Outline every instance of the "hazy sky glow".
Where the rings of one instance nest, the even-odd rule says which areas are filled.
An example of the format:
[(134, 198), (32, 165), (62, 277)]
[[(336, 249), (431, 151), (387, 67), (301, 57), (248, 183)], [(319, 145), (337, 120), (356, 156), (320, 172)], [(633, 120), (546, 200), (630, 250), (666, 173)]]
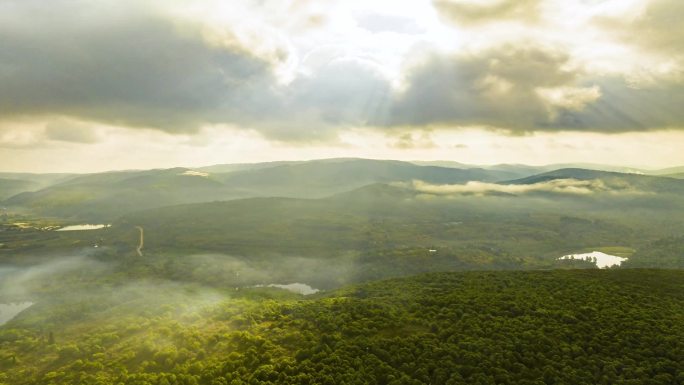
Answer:
[(677, 0), (524, 0), (344, 1), (268, 0), (264, 1), (60, 0), (0, 0), (0, 170), (5, 171), (79, 171), (352, 156), (375, 158), (453, 160), (468, 163), (530, 163), (590, 162), (653, 167), (684, 165), (684, 30), (679, 22), (684, 15), (684, 2)]

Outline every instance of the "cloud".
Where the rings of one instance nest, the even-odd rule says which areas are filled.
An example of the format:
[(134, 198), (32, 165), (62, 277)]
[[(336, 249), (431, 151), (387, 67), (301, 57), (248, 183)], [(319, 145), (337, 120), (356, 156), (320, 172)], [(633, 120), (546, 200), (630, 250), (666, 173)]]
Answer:
[(488, 51), (465, 55), (446, 55), (434, 54), (408, 71), (405, 90), (395, 94), (390, 106), (387, 120), (376, 124), (388, 127), (456, 126), (481, 125), (504, 129), (511, 133), (527, 133), (537, 131), (621, 132), (684, 128), (684, 83), (666, 82), (635, 84), (625, 77), (613, 76), (595, 77), (575, 65), (566, 53), (541, 47), (526, 47), (508, 44)]
[(434, 0), (433, 3), (436, 9), (449, 20), (462, 25), (467, 25), (514, 20), (525, 22), (536, 22), (539, 18), (539, 9), (541, 2), (540, 0), (499, 0), (487, 1), (461, 0)]
[[(624, 43), (636, 46), (645, 51), (662, 55), (663, 59), (677, 61), (681, 67), (684, 57), (684, 30), (681, 26), (681, 17), (684, 13), (684, 2), (677, 0), (652, 0), (647, 3), (637, 15), (610, 18), (608, 17), (597, 18), (598, 24), (615, 35)], [(679, 71), (680, 75), (684, 69), (680, 67)]]
[[(284, 84), (277, 77), (279, 61), (288, 61), (287, 47), (274, 38), (272, 43), (263, 43), (272, 36), (261, 36), (261, 47), (247, 46), (241, 42), (254, 42), (255, 31), (245, 32), (236, 26), (226, 25), (219, 31), (215, 24), (173, 19), (152, 6), (152, 2), (106, 1), (97, 4), (60, 0), (47, 12), (39, 1), (30, 1), (6, 4), (0, 19), (0, 38), (4, 43), (0, 55), (0, 109), (2, 119), (65, 116), (78, 120), (154, 129), (175, 133), (193, 133), (206, 124), (228, 123), (257, 130), (268, 137), (288, 141), (304, 141), (330, 139), (341, 126), (364, 125), (374, 113), (370, 99), (389, 93), (389, 84), (370, 61), (360, 58), (339, 58), (317, 67), (315, 72), (299, 74), (292, 82)], [(65, 127), (52, 126), (46, 130), (51, 139), (89, 142), (96, 138), (86, 138), (84, 129), (70, 134)]]
[(663, 82), (640, 85), (633, 85), (626, 79), (619, 77), (596, 78), (592, 83), (600, 91), (601, 97), (586, 105), (584, 109), (560, 109), (552, 126), (572, 130), (610, 132), (645, 131), (661, 128), (680, 129), (684, 127), (684, 111), (681, 107), (684, 103), (684, 84)]
[(48, 139), (67, 142), (92, 144), (97, 142), (101, 139), (97, 132), (91, 127), (83, 123), (69, 122), (61, 120), (48, 122), (45, 128), (45, 134)]
[(201, 122), (224, 119), (228, 116), (238, 120), (243, 113), (255, 113), (251, 95), (257, 93), (263, 99), (272, 81), (270, 63), (239, 46), (218, 46), (205, 39), (199, 27), (176, 24), (149, 6), (128, 1), (118, 2), (106, 1), (96, 3), (59, 0), (47, 10), (41, 1), (4, 2), (0, 23), (0, 39), (4, 42), (0, 54), (0, 110), (4, 119), (14, 116), (63, 115), (116, 124), (151, 127), (173, 132), (194, 131)]
[[(340, 28), (342, 21), (335, 19), (334, 8), (326, 10), (312, 2), (259, 2), (228, 5), (224, 2), (209, 0), (200, 4), (124, 0), (116, 1), (54, 0), (49, 10), (39, 0), (3, 1), (0, 16), (0, 123), (31, 120), (50, 121), (43, 133), (47, 139), (80, 143), (95, 143), (102, 139), (90, 126), (101, 125), (149, 129), (178, 134), (197, 134), (203, 127), (222, 125), (250, 130), (274, 141), (307, 143), (335, 141), (343, 130), (368, 128), (400, 133), (438, 128), (489, 127), (515, 133), (568, 130), (610, 132), (684, 128), (684, 84), (675, 82), (659, 82), (636, 85), (622, 77), (588, 73), (575, 59), (567, 46), (508, 39), (487, 42), (489, 48), (452, 52), (434, 51), (418, 54), (390, 39), (389, 49), (404, 52), (405, 71), (398, 82), (381, 54), (373, 56), (372, 46), (357, 50), (344, 47), (348, 42), (336, 30), (317, 41), (319, 30)], [(682, 41), (665, 34), (664, 27), (679, 33), (670, 16), (680, 6), (664, 0), (656, 0), (637, 19), (621, 24), (613, 21), (613, 33), (678, 58)], [(481, 24), (519, 20), (529, 24), (541, 8), (540, 0), (475, 2), (441, 0), (434, 3), (442, 15), (460, 23)], [(354, 37), (384, 35), (428, 35), (426, 23), (413, 26), (405, 16), (365, 10), (351, 15)], [(0, 146), (31, 146), (36, 136), (19, 135), (16, 128), (4, 123), (0, 128)], [(406, 137), (394, 143), (397, 148), (416, 148), (416, 139)], [(315, 52), (331, 51), (330, 57), (315, 58)], [(288, 9), (297, 14), (292, 19), (284, 16)], [(70, 127), (64, 121), (88, 122)]]
[(279, 94), (281, 99), (261, 114), (261, 119), (253, 123), (261, 132), (281, 140), (307, 140), (328, 139), (335, 136), (339, 128), (365, 126), (371, 121), (384, 118), (386, 111), (386, 103), (392, 91), (388, 80), (382, 75), (373, 62), (359, 58), (341, 58), (329, 62), (317, 68), (315, 72), (301, 75), (286, 87), (282, 88)]
[(531, 184), (519, 184), (509, 185), (481, 182), (473, 181), (458, 185), (437, 185), (431, 184), (421, 181), (414, 181), (410, 187), (419, 192), (437, 195), (479, 195), (493, 193), (514, 194), (514, 195), (538, 192), (548, 192), (561, 194), (578, 195), (584, 195), (611, 190), (600, 180), (556, 179), (548, 181)]
[(24, 124), (13, 122), (9, 124), (0, 124), (0, 148), (31, 149), (44, 145), (44, 134), (39, 128)]
[(387, 32), (395, 32), (411, 34), (416, 34), (424, 32), (424, 29), (413, 20), (409, 18), (400, 17), (392, 15), (386, 15), (375, 13), (367, 13), (365, 14), (357, 15), (356, 18), (358, 26), (374, 33)]
[[(582, 108), (581, 96), (586, 103), (591, 100), (585, 96), (594, 92), (592, 88), (578, 87), (579, 70), (571, 68), (568, 56), (563, 53), (536, 47), (522, 48), (510, 44), (487, 52), (465, 55), (443, 55), (435, 54), (408, 72), (406, 89), (395, 97), (390, 114), (389, 125), (406, 125), (417, 126), (433, 124), (482, 124), (522, 131), (532, 130), (552, 124), (554, 117), (567, 107)], [(540, 90), (562, 90), (557, 100), (550, 99)]]
[(437, 147), (436, 143), (433, 140), (429, 132), (424, 131), (422, 132), (408, 132), (400, 134), (396, 139), (390, 142), (390, 148), (407, 149), (433, 149)]

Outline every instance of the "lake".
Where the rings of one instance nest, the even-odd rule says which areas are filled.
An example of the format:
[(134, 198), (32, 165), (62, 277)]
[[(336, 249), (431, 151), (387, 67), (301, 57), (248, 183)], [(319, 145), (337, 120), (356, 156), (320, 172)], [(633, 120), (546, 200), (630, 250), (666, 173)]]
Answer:
[(109, 224), (82, 224), (80, 225), (72, 225), (63, 227), (56, 230), (57, 231), (74, 231), (89, 230), (93, 230), (110, 227), (112, 226)]
[(570, 260), (568, 259), (580, 260), (593, 261), (596, 266), (600, 268), (607, 268), (613, 266), (620, 266), (622, 262), (626, 261), (629, 258), (625, 258), (612, 255), (597, 251), (593, 251), (589, 253), (575, 254), (566, 255), (558, 259), (561, 260)]

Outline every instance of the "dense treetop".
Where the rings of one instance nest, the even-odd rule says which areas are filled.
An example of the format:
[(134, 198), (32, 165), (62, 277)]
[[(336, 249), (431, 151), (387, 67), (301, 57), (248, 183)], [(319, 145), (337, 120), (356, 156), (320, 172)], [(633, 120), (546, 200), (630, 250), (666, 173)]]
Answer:
[(684, 384), (684, 274), (683, 270), (633, 270), (437, 273), (369, 283), (302, 299), (270, 289), (248, 289), (228, 294), (200, 295), (194, 287), (160, 287), (156, 294), (149, 288), (117, 297), (116, 303), (107, 303), (107, 295), (70, 299), (69, 306), (37, 306), (0, 329), (0, 384), (15, 384), (389, 384)]

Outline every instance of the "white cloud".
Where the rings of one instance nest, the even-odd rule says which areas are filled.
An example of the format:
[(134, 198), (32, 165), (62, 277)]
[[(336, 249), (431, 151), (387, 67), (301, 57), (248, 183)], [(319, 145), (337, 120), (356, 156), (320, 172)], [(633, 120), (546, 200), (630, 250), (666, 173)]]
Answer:
[(594, 102), (601, 97), (601, 91), (599, 87), (595, 85), (590, 87), (570, 87), (566, 86), (547, 88), (541, 87), (536, 89), (537, 94), (543, 98), (547, 105), (550, 120), (555, 120), (557, 116), (557, 109), (563, 109), (573, 111), (581, 111), (589, 104)]
[[(252, 149), (278, 149), (267, 156), (316, 157), (327, 154), (386, 157), (453, 156), (447, 150), (460, 143), (459, 154), (487, 162), (482, 150), (498, 160), (572, 158), (570, 148), (542, 148), (540, 137), (566, 140), (569, 135), (589, 143), (594, 132), (630, 132), (635, 135), (603, 137), (597, 143), (610, 143), (597, 152), (572, 141), (575, 157), (630, 160), (627, 154), (654, 148), (653, 142), (632, 140), (638, 132), (654, 131), (654, 139), (674, 136), (665, 130), (684, 130), (681, 33), (677, 18), (681, 5), (675, 0), (527, 0), (523, 1), (417, 0), (409, 2), (359, 0), (319, 2), (303, 0), (227, 1), (102, 0), (55, 0), (48, 9), (41, 0), (3, 1), (0, 11), (0, 146), (8, 150), (0, 154), (2, 165), (19, 164), (18, 159), (45, 159), (36, 149), (64, 158), (66, 149), (79, 156), (100, 159), (91, 166), (106, 164), (99, 154), (124, 154), (124, 149), (148, 140), (153, 144), (121, 163), (127, 167), (138, 162), (157, 165), (193, 160), (185, 151), (203, 148), (242, 156), (257, 158), (225, 139), (230, 137)], [(667, 159), (680, 159), (677, 143), (668, 142), (653, 162), (661, 164)], [(477, 131), (478, 139), (463, 141), (470, 131)], [(83, 168), (82, 159), (64, 165)], [(205, 161), (221, 161), (214, 154)]]
[(431, 184), (421, 181), (414, 181), (411, 187), (419, 192), (437, 195), (461, 195), (470, 194), (479, 195), (493, 193), (516, 194), (524, 194), (536, 192), (546, 192), (562, 194), (579, 195), (584, 195), (611, 190), (600, 180), (555, 179), (548, 181), (529, 184), (500, 184), (472, 181), (465, 184), (457, 185), (437, 185)]

